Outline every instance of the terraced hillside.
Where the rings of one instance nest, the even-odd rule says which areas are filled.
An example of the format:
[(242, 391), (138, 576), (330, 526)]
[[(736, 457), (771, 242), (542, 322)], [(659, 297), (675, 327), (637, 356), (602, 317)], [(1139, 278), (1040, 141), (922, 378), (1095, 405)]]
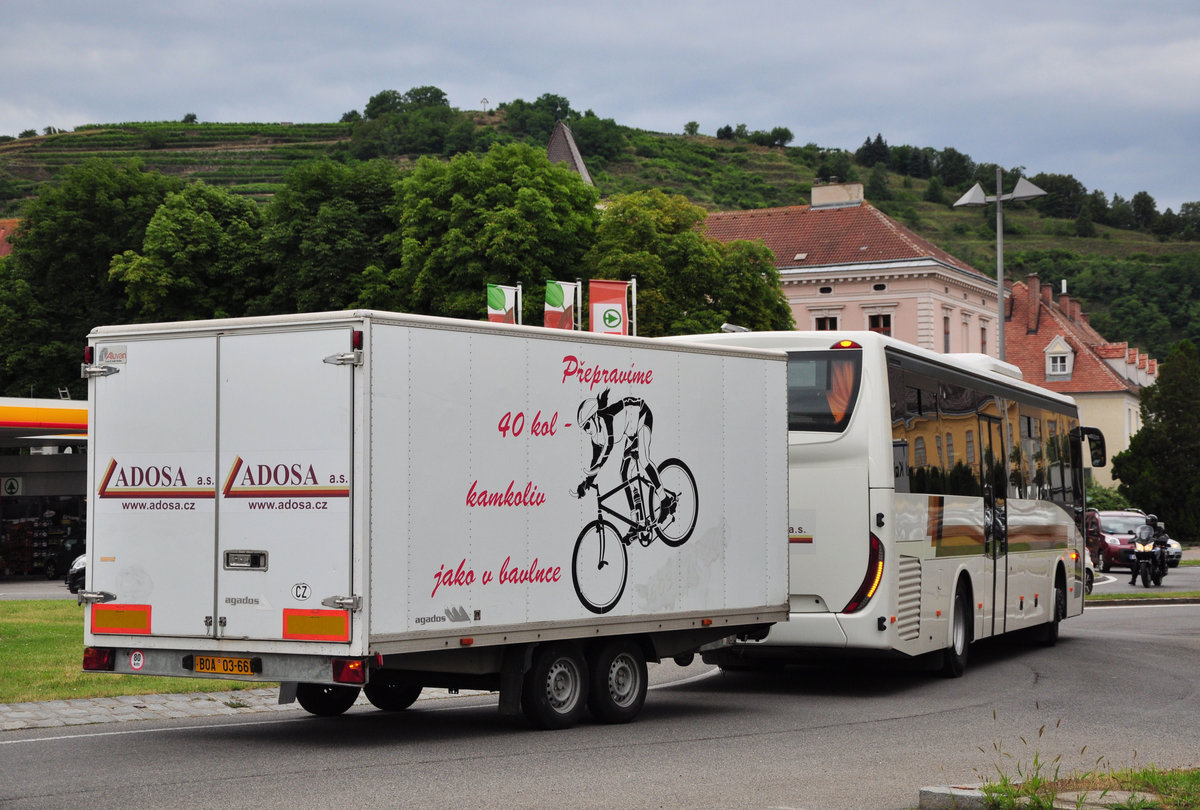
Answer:
[(39, 184), (53, 182), (59, 174), (89, 157), (137, 158), (149, 169), (202, 181), (254, 197), (268, 197), (281, 182), (289, 165), (331, 153), (350, 140), (350, 125), (335, 123), (311, 124), (218, 124), (138, 123), (84, 127), (71, 132), (0, 142), (0, 215), (15, 212), (23, 200), (35, 195)]

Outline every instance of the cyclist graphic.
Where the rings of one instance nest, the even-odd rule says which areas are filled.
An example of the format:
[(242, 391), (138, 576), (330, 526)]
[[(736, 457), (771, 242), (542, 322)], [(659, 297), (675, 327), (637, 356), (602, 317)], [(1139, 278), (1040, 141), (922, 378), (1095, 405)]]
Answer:
[[(676, 494), (664, 491), (656, 467), (648, 457), (653, 425), (652, 412), (642, 399), (634, 397), (625, 397), (613, 402), (608, 401), (609, 389), (605, 389), (598, 397), (586, 399), (580, 404), (577, 415), (578, 423), (588, 436), (592, 444), (592, 458), (586, 470), (586, 477), (573, 492), (575, 497), (582, 498), (593, 484), (599, 470), (606, 462), (618, 440), (624, 440), (622, 475), (626, 476), (627, 462), (632, 462), (646, 477), (653, 491), (653, 502), (658, 504), (657, 514), (653, 516), (655, 523), (661, 523), (670, 512), (676, 501)], [(644, 515), (640, 487), (632, 487), (627, 490), (630, 508), (640, 516)]]
[[(609, 402), (610, 389), (605, 389), (598, 397), (582, 401), (577, 414), (578, 424), (591, 441), (591, 458), (585, 470), (585, 478), (570, 494), (581, 499), (592, 489), (596, 498), (596, 517), (585, 525), (575, 542), (572, 563), (573, 584), (580, 601), (589, 610), (600, 615), (614, 609), (625, 590), (629, 565), (627, 547), (634, 543), (646, 548), (659, 539), (668, 547), (679, 547), (691, 537), (696, 525), (698, 503), (696, 482), (688, 466), (678, 458), (668, 458), (655, 465), (648, 456), (653, 426), (652, 411), (640, 397), (626, 397)], [(619, 441), (623, 443), (618, 483), (610, 489), (603, 489), (594, 482)], [(623, 493), (629, 509), (622, 509), (614, 500)]]

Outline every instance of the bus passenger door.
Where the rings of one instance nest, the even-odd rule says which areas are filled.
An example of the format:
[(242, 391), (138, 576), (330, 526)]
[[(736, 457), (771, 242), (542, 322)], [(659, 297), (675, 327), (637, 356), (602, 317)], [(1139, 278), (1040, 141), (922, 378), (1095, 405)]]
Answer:
[(990, 609), (984, 613), (984, 630), (993, 636), (1004, 633), (1006, 628), (1007, 578), (1007, 516), (1006, 512), (1007, 462), (1003, 437), (1003, 421), (993, 417), (980, 415), (980, 430), (984, 465), (983, 472), (985, 563), (985, 582), (991, 580)]

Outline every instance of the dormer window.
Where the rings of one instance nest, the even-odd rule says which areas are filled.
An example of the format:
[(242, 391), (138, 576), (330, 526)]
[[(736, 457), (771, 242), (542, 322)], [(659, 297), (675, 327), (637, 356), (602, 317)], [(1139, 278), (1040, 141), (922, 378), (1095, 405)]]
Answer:
[(1060, 380), (1069, 379), (1073, 371), (1074, 350), (1067, 342), (1063, 336), (1059, 335), (1054, 338), (1044, 350), (1045, 360), (1045, 373), (1047, 380), (1055, 379)]

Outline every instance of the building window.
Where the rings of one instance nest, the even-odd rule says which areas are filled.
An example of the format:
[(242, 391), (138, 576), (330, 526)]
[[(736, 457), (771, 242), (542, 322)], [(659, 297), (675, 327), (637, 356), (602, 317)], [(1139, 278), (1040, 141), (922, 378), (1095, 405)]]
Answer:
[(967, 463), (970, 465), (974, 465), (976, 460), (975, 457), (975, 449), (974, 430), (967, 430), (965, 435)]
[(951, 353), (951, 318), (949, 314), (945, 314), (943, 321), (943, 353)]
[(914, 440), (914, 467), (925, 467), (927, 460), (926, 447), (924, 437), (917, 436)]
[(953, 467), (955, 462), (955, 453), (954, 449), (953, 436), (951, 433), (947, 433), (945, 437), (946, 457), (946, 465), (949, 467)]
[(890, 314), (873, 314), (868, 316), (868, 325), (869, 331), (891, 336), (892, 332), (891, 318)]
[(838, 318), (835, 316), (824, 316), (815, 318), (815, 330), (820, 331), (836, 331), (838, 328)]
[(1055, 354), (1048, 357), (1049, 361), (1048, 374), (1053, 375), (1064, 375), (1068, 373), (1068, 359), (1066, 354)]
[(987, 329), (985, 326), (981, 326), (980, 331), (980, 354), (988, 354), (987, 335)]

